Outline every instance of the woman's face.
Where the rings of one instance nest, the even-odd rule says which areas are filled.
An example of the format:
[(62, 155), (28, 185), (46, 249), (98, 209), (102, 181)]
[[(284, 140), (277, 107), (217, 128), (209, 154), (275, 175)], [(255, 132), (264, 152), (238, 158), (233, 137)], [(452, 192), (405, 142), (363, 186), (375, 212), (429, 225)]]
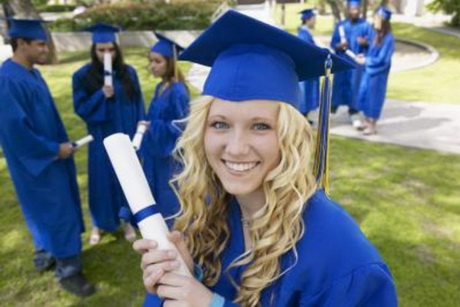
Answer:
[(97, 57), (101, 63), (104, 63), (104, 53), (110, 53), (112, 58), (112, 62), (115, 59), (116, 53), (115, 45), (113, 43), (109, 42), (110, 43), (96, 43), (95, 49)]
[(211, 105), (207, 119), (204, 137), (204, 146), (207, 159), (211, 167), (218, 177), (228, 193), (238, 196), (249, 196), (255, 192), (260, 192), (263, 181), (267, 174), (279, 164), (281, 156), (277, 130), (277, 122), (279, 110), (279, 104), (266, 100), (251, 100), (240, 102), (232, 102), (215, 99)]
[(382, 19), (380, 15), (376, 14), (374, 16), (374, 21), (373, 26), (374, 24), (374, 29), (378, 31), (379, 30), (381, 30), (382, 24)]
[(160, 78), (166, 75), (167, 67), (167, 62), (165, 58), (165, 57), (158, 53), (154, 52), (150, 52), (149, 56), (150, 64), (150, 69), (152, 73), (155, 77), (160, 77)]

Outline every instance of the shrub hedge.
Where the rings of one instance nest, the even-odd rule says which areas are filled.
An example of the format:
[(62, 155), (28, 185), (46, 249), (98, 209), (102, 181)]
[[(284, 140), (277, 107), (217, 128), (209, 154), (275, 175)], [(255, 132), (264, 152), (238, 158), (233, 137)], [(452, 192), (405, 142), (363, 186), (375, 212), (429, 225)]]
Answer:
[(221, 2), (215, 1), (208, 1), (206, 2), (190, 2), (167, 4), (163, 2), (145, 3), (124, 3), (108, 5), (99, 5), (88, 9), (83, 13), (76, 16), (70, 19), (59, 19), (50, 25), (51, 31), (76, 31), (97, 22), (102, 22), (120, 26), (124, 30), (151, 30), (155, 29), (164, 30), (186, 30), (203, 29), (209, 26), (211, 16)]

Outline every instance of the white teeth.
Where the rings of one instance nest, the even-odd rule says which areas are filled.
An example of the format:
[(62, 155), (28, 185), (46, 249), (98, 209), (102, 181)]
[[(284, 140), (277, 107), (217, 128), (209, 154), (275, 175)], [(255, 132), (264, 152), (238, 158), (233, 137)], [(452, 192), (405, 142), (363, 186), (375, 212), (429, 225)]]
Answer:
[(256, 162), (246, 163), (235, 163), (227, 161), (225, 161), (226, 166), (232, 170), (235, 171), (244, 172), (242, 171), (247, 171), (255, 167), (257, 164)]

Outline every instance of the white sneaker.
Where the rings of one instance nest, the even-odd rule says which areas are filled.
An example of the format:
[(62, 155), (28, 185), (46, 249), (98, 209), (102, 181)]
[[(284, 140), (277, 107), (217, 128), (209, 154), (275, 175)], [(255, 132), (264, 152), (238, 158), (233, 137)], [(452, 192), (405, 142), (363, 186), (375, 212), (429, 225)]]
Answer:
[(361, 120), (359, 115), (358, 114), (354, 114), (350, 116), (350, 120), (353, 127), (358, 130), (363, 128), (363, 122)]

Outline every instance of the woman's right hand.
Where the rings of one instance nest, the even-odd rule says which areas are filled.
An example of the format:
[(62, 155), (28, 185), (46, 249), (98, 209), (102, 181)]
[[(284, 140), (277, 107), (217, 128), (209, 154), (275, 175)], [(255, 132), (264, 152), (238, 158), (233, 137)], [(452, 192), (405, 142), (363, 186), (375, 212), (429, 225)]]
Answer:
[[(145, 239), (141, 239), (134, 242), (133, 249), (142, 255), (141, 264), (141, 268), (143, 271), (143, 280), (145, 288), (150, 292), (156, 294), (156, 289), (160, 280), (166, 272), (171, 272), (179, 268), (181, 264), (178, 259), (178, 253), (173, 250), (159, 250), (157, 241)], [(176, 247), (187, 266), (189, 272), (193, 273), (194, 269), (193, 260), (188, 250), (185, 242), (180, 232), (176, 231), (168, 234), (168, 239), (177, 246)]]
[(104, 85), (102, 89), (103, 92), (106, 98), (111, 98), (114, 94), (114, 90), (113, 86), (108, 85)]

